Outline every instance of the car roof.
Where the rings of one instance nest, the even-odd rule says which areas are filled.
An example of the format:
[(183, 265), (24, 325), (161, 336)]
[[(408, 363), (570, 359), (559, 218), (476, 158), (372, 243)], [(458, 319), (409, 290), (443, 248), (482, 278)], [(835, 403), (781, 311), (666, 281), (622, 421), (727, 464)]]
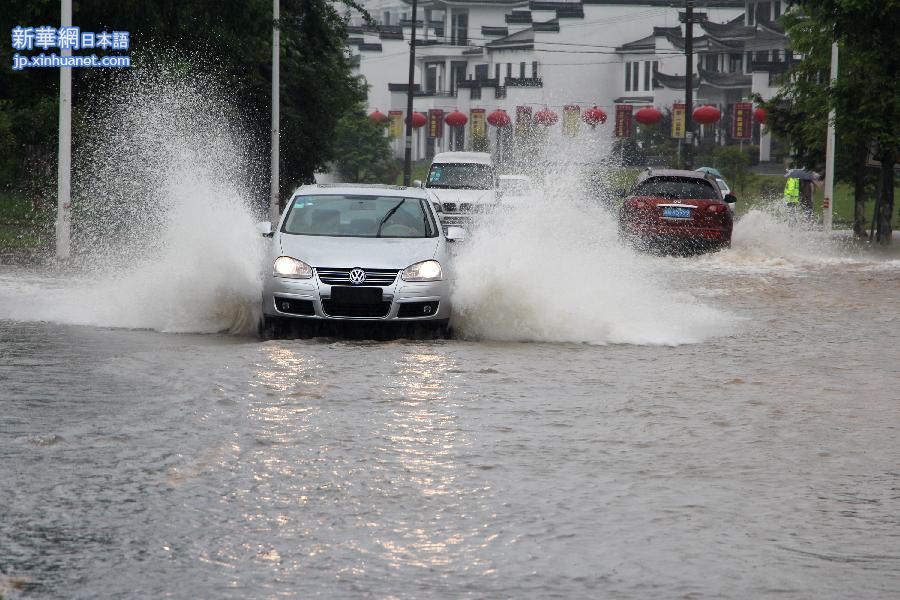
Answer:
[(435, 155), (431, 163), (474, 163), (492, 165), (493, 163), (490, 153), (482, 152), (443, 152)]
[(666, 169), (648, 169), (638, 176), (635, 184), (638, 184), (650, 178), (657, 177), (676, 177), (703, 180), (714, 182), (715, 177), (707, 173), (688, 170)]
[(388, 196), (402, 196), (417, 198), (428, 199), (427, 193), (422, 188), (393, 185), (377, 184), (343, 183), (323, 183), (317, 184), (303, 185), (296, 189), (292, 194), (331, 194), (338, 195), (342, 194), (355, 195)]

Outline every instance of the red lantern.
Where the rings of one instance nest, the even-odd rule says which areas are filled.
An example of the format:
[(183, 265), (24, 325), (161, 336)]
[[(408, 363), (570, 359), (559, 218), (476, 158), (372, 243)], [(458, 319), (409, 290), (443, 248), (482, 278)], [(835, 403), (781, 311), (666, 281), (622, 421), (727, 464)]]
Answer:
[(607, 119), (607, 114), (601, 109), (595, 106), (586, 110), (585, 110), (582, 116), (584, 122), (594, 127), (598, 124), (603, 124)]
[(378, 123), (384, 123), (389, 120), (389, 117), (383, 113), (381, 113), (377, 109), (368, 115), (371, 120)]
[(555, 124), (559, 118), (555, 112), (546, 107), (545, 107), (534, 114), (532, 121), (536, 124), (547, 126)]
[(764, 124), (766, 123), (767, 115), (765, 109), (761, 107), (757, 107), (753, 113), (754, 119), (757, 123)]
[(634, 116), (635, 120), (642, 125), (652, 125), (660, 122), (662, 118), (662, 113), (658, 110), (652, 107), (646, 107), (637, 111)]
[(447, 125), (451, 127), (461, 127), (465, 125), (468, 121), (467, 116), (463, 113), (457, 110), (455, 110), (447, 115), (444, 120)]
[(427, 120), (426, 116), (422, 113), (418, 112), (413, 112), (411, 121), (414, 128), (420, 128), (426, 124)]
[(499, 128), (508, 127), (511, 123), (511, 119), (505, 110), (499, 109), (489, 114), (486, 121), (491, 125)]
[(721, 117), (721, 112), (715, 106), (705, 105), (694, 110), (693, 115), (693, 120), (698, 123), (703, 124), (710, 124), (718, 122)]

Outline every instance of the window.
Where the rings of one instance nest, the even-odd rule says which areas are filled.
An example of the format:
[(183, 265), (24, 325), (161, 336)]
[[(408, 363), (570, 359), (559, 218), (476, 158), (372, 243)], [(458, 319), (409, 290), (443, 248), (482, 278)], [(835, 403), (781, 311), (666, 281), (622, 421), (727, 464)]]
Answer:
[(495, 64), (495, 77), (499, 82), (501, 75), (501, 66), (498, 62), (498, 64)]
[(479, 64), (475, 66), (475, 80), (484, 80), (488, 78), (488, 64)]
[(519, 78), (524, 79), (526, 75), (526, 63), (524, 62), (520, 62), (519, 69)]
[(757, 22), (771, 21), (771, 6), (770, 2), (762, 2), (757, 5)]
[(625, 63), (625, 91), (630, 93), (631, 89), (631, 63)]
[(645, 91), (650, 90), (651, 68), (651, 61), (644, 61), (644, 69), (643, 88)]
[(658, 65), (658, 61), (652, 61), (652, 86), (654, 90), (658, 84), (657, 79)]
[(755, 11), (756, 5), (751, 1), (748, 6), (747, 19), (747, 25), (754, 26), (756, 22), (755, 19)]
[(775, 0), (773, 3), (773, 19), (777, 19), (781, 14), (781, 4), (780, 0)]
[(289, 234), (346, 237), (424, 238), (437, 237), (438, 233), (426, 200), (391, 196), (355, 195), (298, 195), (293, 198), (282, 231)]
[(469, 189), (486, 190), (494, 188), (494, 170), (490, 165), (478, 163), (435, 163), (431, 165), (426, 182), (426, 188), (463, 189)]
[(663, 176), (649, 178), (638, 185), (632, 193), (633, 196), (646, 196), (676, 199), (712, 199), (719, 198), (711, 183), (705, 179), (695, 178)]
[(512, 63), (507, 63), (506, 76), (506, 78), (512, 78)]
[(438, 79), (438, 71), (441, 63), (429, 63), (425, 65), (425, 86), (424, 91), (429, 92), (434, 92), (438, 91), (439, 80)]
[(639, 61), (635, 61), (631, 63), (632, 67), (632, 89), (636, 92), (639, 88), (639, 69), (640, 65)]
[(468, 44), (467, 27), (468, 29), (468, 14), (464, 12), (453, 13), (451, 33), (452, 37), (451, 44), (463, 46)]
[(386, 11), (383, 13), (383, 17), (382, 21), (384, 25), (388, 25), (388, 27), (391, 23), (390, 16), (391, 18), (390, 11)]
[(532, 78), (538, 78), (538, 62), (533, 60), (532, 65)]
[(745, 72), (749, 73), (751, 69), (751, 64), (753, 55), (752, 52), (748, 51), (745, 54)]

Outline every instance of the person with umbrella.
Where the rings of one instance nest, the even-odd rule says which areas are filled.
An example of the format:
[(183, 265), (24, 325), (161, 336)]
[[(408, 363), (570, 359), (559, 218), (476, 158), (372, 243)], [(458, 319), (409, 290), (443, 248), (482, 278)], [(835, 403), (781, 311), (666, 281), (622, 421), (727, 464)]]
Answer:
[(796, 210), (796, 207), (800, 206), (808, 219), (812, 219), (813, 213), (813, 182), (817, 181), (820, 177), (817, 173), (803, 169), (791, 169), (786, 174), (787, 181), (785, 185), (784, 194), (784, 199), (790, 211)]

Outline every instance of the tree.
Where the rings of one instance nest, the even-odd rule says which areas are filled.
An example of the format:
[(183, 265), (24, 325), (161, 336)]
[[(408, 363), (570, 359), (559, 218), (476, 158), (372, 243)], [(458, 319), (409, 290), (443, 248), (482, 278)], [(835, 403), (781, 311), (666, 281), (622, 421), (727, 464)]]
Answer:
[(386, 123), (375, 122), (366, 115), (363, 105), (359, 104), (350, 112), (339, 119), (336, 127), (334, 144), (335, 150), (335, 166), (343, 181), (350, 182), (377, 183), (389, 183), (394, 181), (399, 170), (397, 161), (391, 159), (389, 138), (385, 136)]
[[(859, 235), (865, 234), (864, 205), (867, 185), (866, 158), (872, 146), (883, 161), (881, 195), (877, 204), (877, 240), (885, 242), (890, 241), (893, 206), (893, 166), (898, 156), (898, 119), (900, 115), (900, 82), (896, 75), (900, 66), (900, 38), (895, 34), (900, 22), (900, 0), (804, 0), (782, 18), (794, 52), (803, 54), (803, 59), (788, 72), (781, 91), (768, 103), (756, 98), (767, 109), (769, 127), (777, 134), (790, 140), (795, 165), (820, 169), (824, 165), (826, 133), (829, 110), (836, 111), (836, 151), (835, 178), (853, 181), (856, 201), (854, 231)], [(833, 40), (840, 44), (839, 74), (836, 83), (830, 84), (830, 50)]]

